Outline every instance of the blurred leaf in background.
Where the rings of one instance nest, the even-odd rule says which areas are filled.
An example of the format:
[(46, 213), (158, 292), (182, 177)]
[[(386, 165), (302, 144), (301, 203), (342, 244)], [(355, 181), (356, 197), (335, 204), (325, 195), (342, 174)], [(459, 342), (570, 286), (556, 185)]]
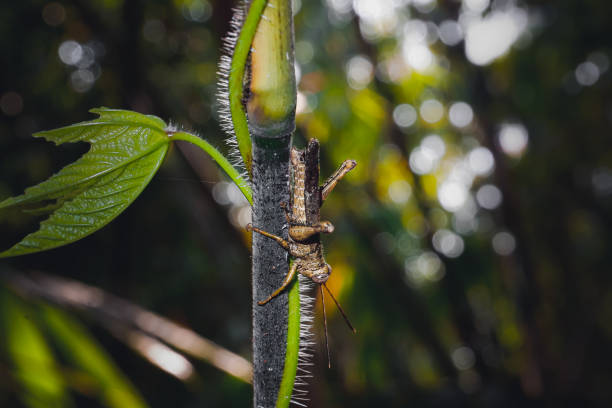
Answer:
[(13, 375), (15, 380), (20, 386), (20, 396), (25, 406), (32, 407), (70, 407), (74, 404), (69, 397), (66, 382), (63, 376), (50, 348), (36, 324), (31, 321), (32, 313), (27, 306), (3, 290), (1, 294), (2, 306), (1, 305), (4, 339), (3, 345), (11, 356), (14, 367)]

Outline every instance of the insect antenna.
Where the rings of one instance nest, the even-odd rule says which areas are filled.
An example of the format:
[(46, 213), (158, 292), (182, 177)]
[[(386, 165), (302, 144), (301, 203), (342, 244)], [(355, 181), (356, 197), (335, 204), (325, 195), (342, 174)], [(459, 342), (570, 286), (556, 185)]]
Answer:
[(324, 320), (325, 340), (325, 344), (327, 352), (328, 366), (328, 368), (331, 368), (331, 363), (329, 347), (328, 342), (328, 335), (327, 322), (325, 306), (324, 293), (322, 288), (321, 286), (323, 285), (319, 285), (323, 309)]
[[(353, 327), (345, 313), (339, 303), (328, 288), (324, 282), (321, 286), (324, 286), (336, 305), (338, 309), (341, 313), (346, 323), (351, 331), (356, 334), (356, 331), (354, 327)], [(322, 290), (321, 293), (323, 293)]]

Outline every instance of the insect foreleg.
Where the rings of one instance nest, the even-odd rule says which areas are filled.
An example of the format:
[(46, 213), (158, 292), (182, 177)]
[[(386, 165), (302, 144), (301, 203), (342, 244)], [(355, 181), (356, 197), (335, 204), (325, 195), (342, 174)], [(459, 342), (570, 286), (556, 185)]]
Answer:
[(273, 239), (279, 243), (284, 249), (289, 250), (289, 243), (284, 239), (283, 238), (267, 232), (256, 227), (253, 227), (251, 223), (246, 226), (247, 231), (253, 231), (272, 239)]
[(328, 179), (321, 187), (321, 199), (323, 202), (335, 187), (340, 179), (341, 179), (358, 164), (353, 160), (345, 160), (337, 170)]
[(258, 301), (258, 305), (264, 305), (283, 291), (289, 284), (292, 280), (296, 273), (298, 264), (294, 261), (289, 270), (282, 283), (280, 287), (272, 293), (269, 297), (262, 301)]

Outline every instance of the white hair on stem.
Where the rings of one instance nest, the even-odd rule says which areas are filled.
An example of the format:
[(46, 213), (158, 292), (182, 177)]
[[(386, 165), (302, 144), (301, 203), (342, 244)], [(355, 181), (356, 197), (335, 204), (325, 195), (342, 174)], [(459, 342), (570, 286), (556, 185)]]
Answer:
[(229, 147), (228, 158), (233, 166), (238, 170), (243, 180), (250, 185), (250, 179), (243, 160), (239, 150), (230, 108), (229, 89), (229, 79), (231, 68), (233, 54), (245, 17), (245, 9), (246, 5), (243, 0), (235, 9), (230, 23), (230, 30), (222, 40), (222, 45), (220, 61), (218, 65), (217, 77), (218, 77), (217, 83), (218, 87), (216, 96), (219, 107), (220, 126), (227, 136), (226, 143)]
[(311, 373), (311, 368), (314, 364), (312, 361), (315, 342), (314, 334), (312, 330), (314, 319), (314, 313), (313, 311), (315, 299), (312, 295), (314, 284), (311, 279), (299, 274), (298, 278), (300, 301), (300, 334), (297, 371), (291, 399), (291, 403), (305, 407), (308, 400), (308, 392), (306, 388), (310, 380), (313, 376)]

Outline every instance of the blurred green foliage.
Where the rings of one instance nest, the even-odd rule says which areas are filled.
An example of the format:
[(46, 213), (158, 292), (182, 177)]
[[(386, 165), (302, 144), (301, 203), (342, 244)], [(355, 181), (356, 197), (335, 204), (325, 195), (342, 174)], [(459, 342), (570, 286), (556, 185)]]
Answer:
[[(296, 1), (296, 58), (300, 69), (296, 145), (316, 136), (322, 143), (322, 175), (330, 174), (343, 159), (354, 158), (359, 164), (325, 206), (323, 217), (335, 222), (335, 233), (326, 238), (327, 258), (334, 272), (329, 282), (359, 332), (351, 336), (329, 304), (332, 369), (326, 370), (323, 354), (318, 355), (311, 388), (312, 406), (497, 406), (608, 406), (612, 400), (610, 368), (612, 328), (611, 254), (606, 245), (612, 241), (612, 163), (610, 131), (612, 114), (609, 33), (612, 5), (603, 1), (417, 0)], [(66, 2), (25, 1), (0, 4), (0, 61), (0, 198), (18, 194), (84, 153), (82, 145), (59, 149), (30, 137), (30, 133), (88, 119), (87, 109), (97, 106), (124, 108), (172, 119), (222, 146), (214, 95), (219, 48), (231, 15), (231, 3), (220, 0), (76, 1)], [(65, 248), (2, 262), (22, 270), (38, 269), (87, 282), (127, 298), (187, 326), (234, 351), (249, 356), (249, 252), (243, 229), (247, 208), (210, 162), (194, 153), (173, 148), (157, 177), (128, 210), (100, 232)], [(33, 406), (42, 394), (50, 407), (72, 399), (77, 407), (104, 404), (90, 388), (72, 388), (58, 367), (79, 357), (55, 352), (44, 328), (46, 313), (31, 321), (24, 317), (31, 306), (7, 293), (1, 314), (12, 329), (0, 335), (0, 406)], [(243, 406), (249, 403), (250, 388), (203, 364), (195, 365), (201, 382), (183, 383), (154, 368), (97, 325), (88, 328), (151, 406)], [(0, 247), (7, 248), (36, 226), (36, 220), (13, 216), (1, 224)], [(23, 347), (37, 360), (39, 369), (19, 357)], [(33, 370), (45, 370), (39, 381), (30, 375)]]

